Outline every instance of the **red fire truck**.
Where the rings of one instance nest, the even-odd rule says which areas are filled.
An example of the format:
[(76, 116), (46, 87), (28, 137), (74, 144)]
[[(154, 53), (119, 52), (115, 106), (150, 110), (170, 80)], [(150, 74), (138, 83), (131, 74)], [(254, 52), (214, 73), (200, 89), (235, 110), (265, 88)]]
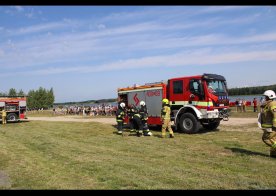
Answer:
[[(14, 122), (19, 121), (22, 119), (26, 119), (26, 109), (27, 111), (26, 97), (16, 96), (6, 96), (4, 97), (0, 97), (0, 108), (1, 110), (5, 109), (7, 113), (7, 122)], [(2, 122), (2, 118), (0, 118), (0, 119)]]
[[(146, 104), (149, 113), (148, 124), (151, 125), (162, 125), (161, 117), (162, 101), (163, 97), (169, 99), (171, 108), (171, 119), (174, 123), (176, 129), (186, 133), (194, 133), (198, 132), (201, 126), (208, 130), (215, 130), (219, 125), (221, 120), (228, 120), (229, 112), (229, 100), (227, 86), (225, 78), (223, 76), (215, 74), (204, 74), (202, 75), (173, 78), (168, 80), (154, 83), (149, 83), (141, 86), (135, 85), (131, 87), (122, 88), (118, 88), (118, 100), (125, 102), (127, 106), (132, 104), (139, 108), (139, 102), (143, 100)], [(127, 118), (125, 122), (129, 122)]]

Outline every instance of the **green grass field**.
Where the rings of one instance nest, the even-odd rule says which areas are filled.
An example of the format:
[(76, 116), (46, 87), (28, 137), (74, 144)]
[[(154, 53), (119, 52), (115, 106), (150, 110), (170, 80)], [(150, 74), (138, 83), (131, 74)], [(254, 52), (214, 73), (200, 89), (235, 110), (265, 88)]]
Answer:
[(163, 139), (159, 137), (162, 133), (158, 130), (153, 130), (154, 135), (150, 137), (122, 136), (115, 134), (116, 128), (111, 125), (96, 123), (54, 122), (32, 121), (33, 122), (10, 123), (0, 126), (0, 189), (106, 189), (110, 190), (125, 189), (246, 189), (276, 189), (276, 183), (276, 159), (269, 157), (269, 148), (265, 146), (261, 139), (262, 132), (254, 124), (244, 127), (220, 126), (218, 131), (195, 134), (190, 134), (175, 133), (175, 139), (167, 138)]

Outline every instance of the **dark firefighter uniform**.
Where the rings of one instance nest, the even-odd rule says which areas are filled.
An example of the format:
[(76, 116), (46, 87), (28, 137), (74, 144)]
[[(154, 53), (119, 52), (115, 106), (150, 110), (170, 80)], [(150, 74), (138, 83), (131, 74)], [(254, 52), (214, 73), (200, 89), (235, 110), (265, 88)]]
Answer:
[(141, 117), (143, 133), (145, 136), (149, 136), (151, 135), (151, 131), (150, 133), (147, 122), (148, 118), (148, 111), (146, 105), (141, 105), (139, 112), (139, 113)]
[(170, 121), (170, 116), (171, 110), (169, 104), (169, 100), (167, 99), (163, 99), (162, 101), (163, 107), (161, 112), (162, 124), (162, 138), (165, 138), (166, 136), (166, 130), (168, 129), (170, 136), (170, 138), (173, 138), (174, 136), (173, 130), (172, 130), (170, 122), (171, 120)]
[(125, 105), (123, 102), (119, 104), (118, 109), (116, 112), (116, 118), (117, 124), (118, 134), (122, 134), (123, 132), (123, 123), (125, 116), (124, 105)]
[(127, 114), (129, 119), (130, 132), (133, 132), (135, 127), (134, 126), (134, 114), (138, 113), (138, 112), (134, 105), (130, 105), (127, 110)]
[(271, 147), (270, 152), (270, 156), (272, 157), (276, 157), (276, 101), (271, 100), (267, 100), (261, 107), (263, 108), (263, 112), (261, 114), (261, 127), (262, 127), (264, 132), (262, 138), (263, 142), (269, 146)]
[(141, 114), (140, 116), (139, 111), (136, 111), (138, 112), (134, 114), (133, 119), (133, 123), (135, 123), (138, 127), (138, 129), (136, 131), (138, 137), (143, 136), (143, 126), (141, 118)]

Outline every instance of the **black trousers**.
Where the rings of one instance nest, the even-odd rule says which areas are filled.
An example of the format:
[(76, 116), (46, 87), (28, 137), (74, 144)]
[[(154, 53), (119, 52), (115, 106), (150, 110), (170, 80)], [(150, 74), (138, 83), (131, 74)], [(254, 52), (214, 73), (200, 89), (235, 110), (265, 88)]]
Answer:
[(138, 130), (143, 130), (143, 125), (142, 121), (138, 116), (134, 116), (133, 119), (133, 123), (137, 124), (138, 128)]
[(117, 121), (117, 127), (118, 131), (123, 131), (123, 121)]

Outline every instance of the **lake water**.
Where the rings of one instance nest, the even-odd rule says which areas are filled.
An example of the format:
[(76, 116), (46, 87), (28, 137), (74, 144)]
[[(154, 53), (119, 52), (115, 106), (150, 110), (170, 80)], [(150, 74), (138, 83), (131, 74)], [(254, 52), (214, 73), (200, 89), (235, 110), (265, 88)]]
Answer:
[(230, 103), (231, 102), (235, 102), (237, 98), (238, 100), (239, 98), (241, 99), (245, 99), (246, 101), (250, 101), (252, 102), (255, 97), (257, 100), (258, 101), (260, 101), (260, 98), (264, 96), (261, 95), (237, 95), (233, 96), (229, 96)]

